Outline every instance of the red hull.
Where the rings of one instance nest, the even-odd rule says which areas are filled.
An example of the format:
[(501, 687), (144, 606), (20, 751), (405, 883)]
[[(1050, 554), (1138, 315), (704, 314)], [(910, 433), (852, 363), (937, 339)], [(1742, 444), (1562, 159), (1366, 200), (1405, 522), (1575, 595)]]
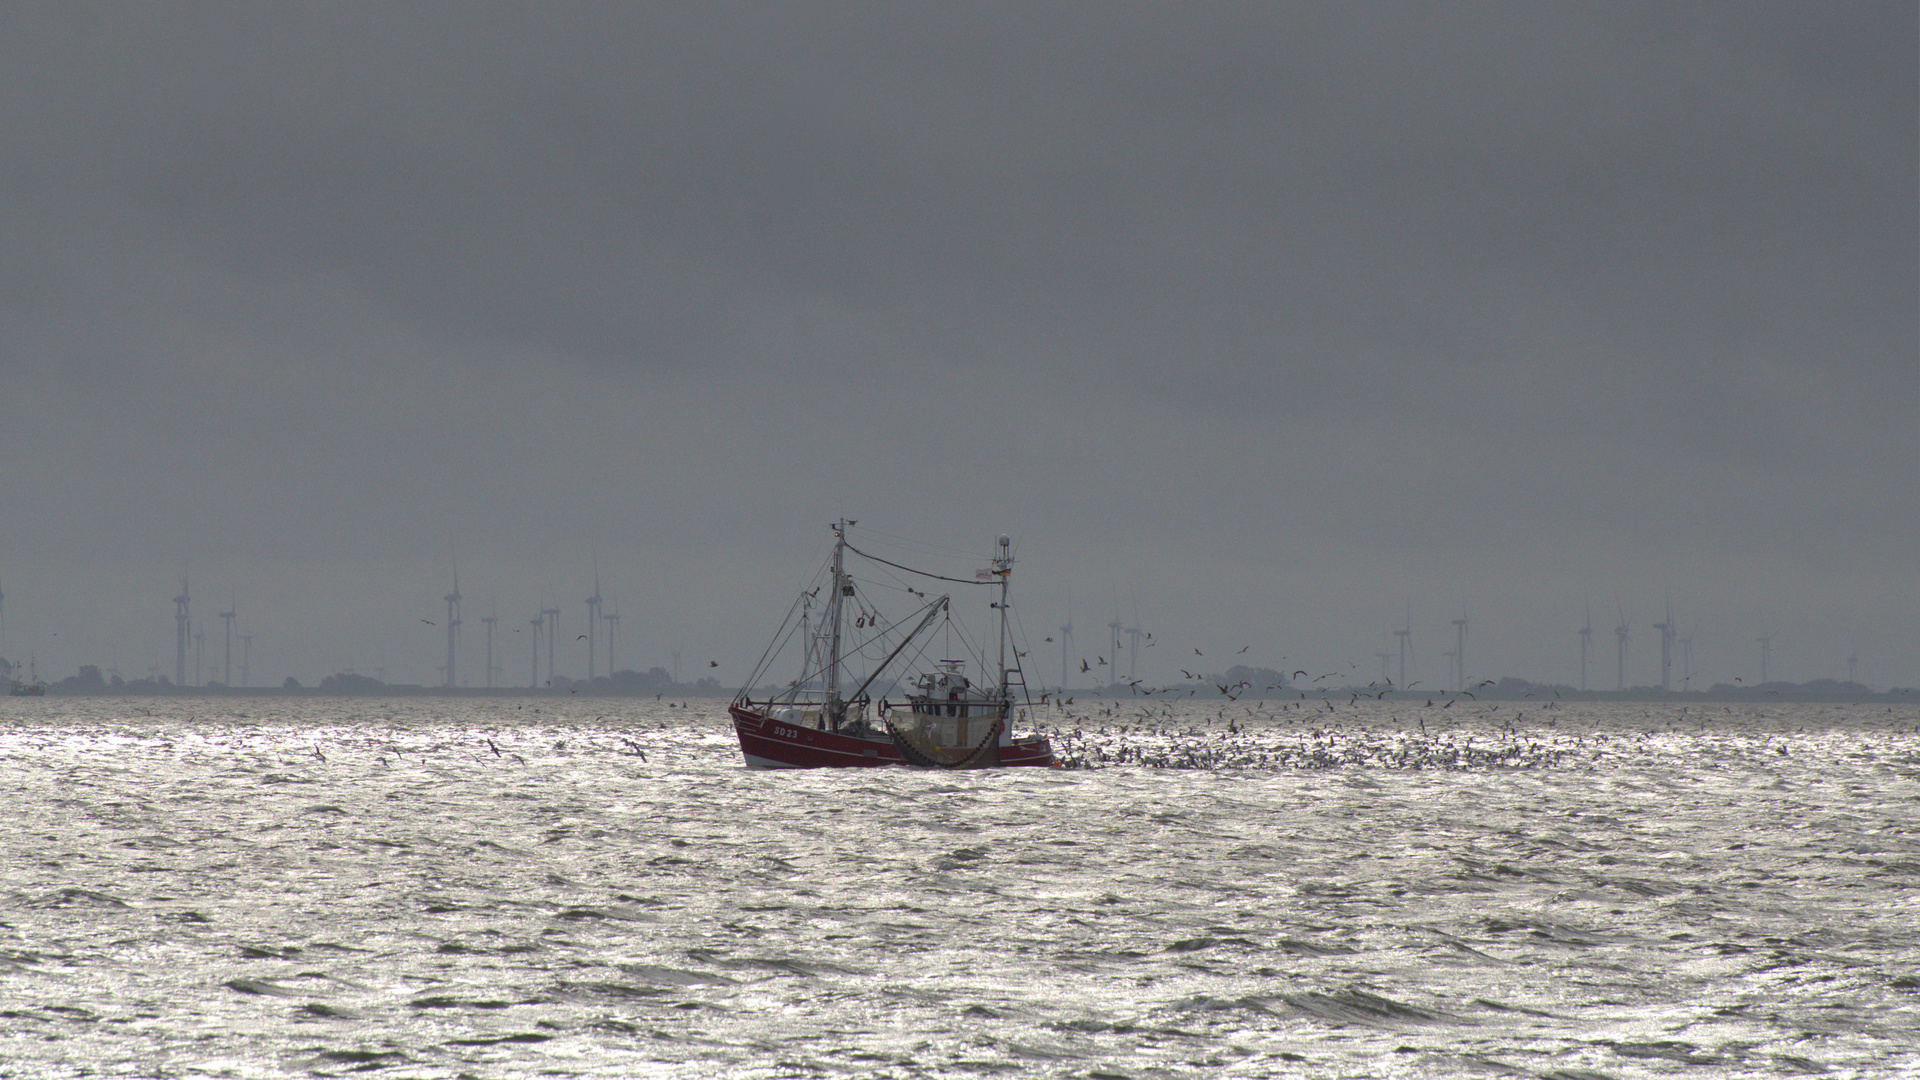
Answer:
[[(908, 764), (893, 742), (864, 739), (789, 723), (734, 703), (730, 710), (747, 766), (761, 768), (873, 767)], [(1016, 739), (998, 749), (998, 767), (1057, 765), (1049, 741), (1038, 736)]]

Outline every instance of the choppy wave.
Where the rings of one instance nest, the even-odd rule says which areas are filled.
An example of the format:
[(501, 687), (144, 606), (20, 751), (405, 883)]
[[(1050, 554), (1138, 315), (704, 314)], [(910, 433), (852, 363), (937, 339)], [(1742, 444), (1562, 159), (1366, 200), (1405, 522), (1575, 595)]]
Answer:
[(1896, 1075), (1920, 1069), (1920, 710), (1838, 706), (1513, 708), (1388, 706), (1082, 707), (1038, 715), (1072, 770), (748, 772), (719, 707), (424, 700), (20, 700), (0, 725), (0, 1075), (785, 1076), (1612, 1076)]

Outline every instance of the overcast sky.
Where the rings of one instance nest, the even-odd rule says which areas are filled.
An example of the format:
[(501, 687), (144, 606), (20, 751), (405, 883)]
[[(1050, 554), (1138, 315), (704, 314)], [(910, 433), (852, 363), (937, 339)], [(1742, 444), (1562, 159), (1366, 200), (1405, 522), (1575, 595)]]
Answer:
[[(1411, 620), (1415, 678), (1443, 680), (1454, 617), (1469, 618), (1468, 676), (1577, 680), (1579, 625), (1593, 611), (1592, 685), (1613, 686), (1613, 626), (1628, 620), (1628, 683), (1658, 682), (1658, 619), (1669, 596), (1704, 682), (1758, 677), (1758, 636), (1772, 633), (1774, 678), (1845, 677), (1851, 652), (1866, 683), (1920, 686), (1920, 233), (1914, 3), (1033, 4), (59, 3), (0, 6), (0, 652), (59, 678), (83, 662), (173, 672), (173, 595), (185, 570), (216, 670), (227, 603), (253, 638), (255, 684), (345, 670), (434, 683), (454, 554), (467, 617), (461, 681), (481, 681), (482, 616), (497, 608), (504, 680), (528, 679), (528, 619), (557, 600), (565, 639), (583, 630), (594, 565), (621, 612), (619, 664), (742, 676), (845, 514), (893, 536), (987, 554), (1000, 531), (1017, 539), (1020, 616), (1036, 640), (1072, 614), (1090, 658), (1115, 614), (1156, 634), (1140, 675), (1163, 681), (1197, 649), (1276, 667), (1377, 673), (1392, 630)], [(559, 672), (585, 674), (584, 642)]]

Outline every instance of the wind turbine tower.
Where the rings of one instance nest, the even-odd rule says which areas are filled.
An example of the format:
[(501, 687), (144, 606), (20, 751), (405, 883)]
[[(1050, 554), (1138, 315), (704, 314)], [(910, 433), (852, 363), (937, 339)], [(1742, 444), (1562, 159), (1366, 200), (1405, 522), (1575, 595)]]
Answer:
[(542, 614), (546, 617), (547, 631), (547, 638), (548, 682), (552, 682), (556, 675), (555, 666), (555, 642), (557, 638), (557, 624), (560, 611), (557, 607), (543, 609)]
[(229, 609), (218, 614), (225, 621), (225, 650), (223, 684), (232, 687), (232, 661), (233, 621), (236, 616), (235, 605), (230, 595)]
[(1771, 643), (1775, 634), (1771, 633), (1755, 639), (1761, 648), (1760, 660), (1761, 668), (1760, 682), (1764, 686), (1769, 680), (1769, 674)]
[(539, 684), (539, 657), (543, 627), (545, 622), (544, 613), (533, 618), (530, 622), (532, 630), (532, 660), (530, 684), (530, 688), (537, 688)]
[(1456, 648), (1453, 653), (1454, 659), (1455, 686), (1456, 692), (1464, 690), (1465, 679), (1464, 664), (1464, 643), (1467, 632), (1468, 622), (1464, 615), (1460, 618), (1451, 621), (1456, 630)]
[(1109, 623), (1111, 647), (1111, 682), (1119, 682), (1118, 652), (1120, 647), (1120, 637), (1125, 628), (1116, 615), (1114, 620)]
[(615, 642), (617, 634), (617, 628), (620, 618), (616, 600), (613, 613), (603, 616), (607, 626), (608, 661), (607, 666), (607, 674), (610, 679), (615, 672)]
[(1670, 602), (1666, 609), (1665, 621), (1654, 624), (1653, 628), (1661, 632), (1661, 688), (1663, 692), (1671, 691), (1672, 652), (1676, 634)]
[(590, 682), (595, 676), (596, 649), (595, 640), (596, 626), (600, 620), (602, 603), (602, 597), (598, 580), (596, 563), (594, 571), (594, 593), (585, 601), (588, 611), (588, 630), (587, 634), (588, 654), (587, 678)]
[(1620, 621), (1615, 630), (1617, 641), (1617, 690), (1624, 690), (1625, 686), (1624, 674), (1627, 645), (1630, 638), (1628, 624), (1622, 608), (1620, 615)]
[(1410, 624), (1400, 629), (1393, 631), (1393, 635), (1398, 639), (1398, 652), (1399, 660), (1398, 671), (1400, 680), (1399, 687), (1404, 690), (1407, 686), (1407, 666), (1410, 649)]
[(242, 644), (241, 683), (243, 687), (250, 686), (250, 643), (254, 633), (250, 631), (239, 635)]
[(186, 685), (186, 666), (187, 644), (189, 637), (189, 604), (190, 600), (187, 577), (183, 575), (181, 592), (174, 599), (176, 606), (176, 674), (175, 685), (180, 686)]
[(207, 636), (204, 626), (194, 633), (195, 649), (195, 686), (204, 685), (204, 648)]
[(461, 622), (459, 605), (461, 597), (458, 587), (457, 562), (453, 574), (453, 590), (444, 598), (448, 606), (447, 617), (447, 659), (445, 669), (445, 686), (451, 688), (457, 685), (456, 670), (456, 656), (457, 632)]
[(1588, 606), (1584, 626), (1578, 633), (1580, 640), (1580, 688), (1583, 693), (1588, 690), (1588, 654), (1593, 632), (1591, 624), (1590, 605)]
[(1128, 675), (1129, 682), (1136, 679), (1136, 664), (1140, 646), (1139, 644), (1142, 631), (1139, 625), (1124, 630), (1130, 637)]
[(1857, 664), (1858, 658), (1854, 651), (1850, 650), (1850, 653), (1846, 660), (1849, 672), (1848, 679), (1848, 683), (1857, 683)]
[(1392, 654), (1385, 652), (1379, 652), (1375, 654), (1381, 663), (1381, 683), (1391, 685), (1391, 681), (1389, 677), (1389, 671), (1388, 662)]
[(1690, 688), (1693, 671), (1692, 652), (1693, 636), (1689, 636), (1678, 639), (1681, 648), (1682, 664), (1682, 680), (1683, 688)]
[(493, 647), (495, 626), (497, 622), (497, 607), (494, 613), (480, 619), (485, 626), (486, 640), (486, 677), (485, 684), (487, 689), (493, 689), (495, 668)]

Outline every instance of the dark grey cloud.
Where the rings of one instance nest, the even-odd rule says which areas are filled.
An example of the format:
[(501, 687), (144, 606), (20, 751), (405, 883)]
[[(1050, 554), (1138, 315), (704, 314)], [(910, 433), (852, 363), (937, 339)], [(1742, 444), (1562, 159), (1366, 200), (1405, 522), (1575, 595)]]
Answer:
[(1791, 622), (1803, 678), (1825, 674), (1856, 643), (1887, 681), (1919, 681), (1916, 446), (1916, 20), (1912, 5), (975, 5), (941, 10), (874, 5), (59, 5), (13, 5), (0, 15), (0, 321), (0, 477), (24, 506), (0, 523), (11, 654), (81, 633), (99, 648), (169, 647), (168, 579), (185, 563), (209, 583), (245, 582), (301, 676), (379, 656), (428, 680), (435, 642), (364, 631), (437, 602), (449, 545), (517, 612), (545, 587), (572, 596), (593, 557), (652, 613), (622, 625), (649, 663), (674, 645), (744, 654), (769, 603), (835, 512), (943, 539), (1021, 533), (1039, 607), (1126, 605), (1195, 640), (1267, 636), (1274, 652), (1366, 659), (1410, 604), (1428, 622), (1467, 606), (1492, 673), (1566, 677), (1575, 609), (1676, 605), (1718, 625), (1714, 677), (1741, 672), (1746, 638)]

